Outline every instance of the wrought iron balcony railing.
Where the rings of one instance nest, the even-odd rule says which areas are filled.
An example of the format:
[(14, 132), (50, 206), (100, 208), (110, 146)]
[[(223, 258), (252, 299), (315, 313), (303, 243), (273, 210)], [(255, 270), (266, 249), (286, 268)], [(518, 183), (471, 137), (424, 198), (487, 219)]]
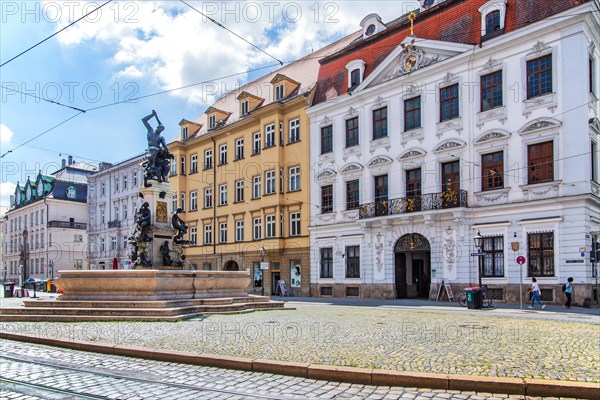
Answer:
[(52, 228), (53, 227), (60, 228), (81, 229), (85, 230), (87, 228), (87, 224), (85, 223), (81, 223), (65, 221), (49, 221), (48, 226)]
[(115, 220), (113, 221), (109, 221), (108, 224), (108, 228), (120, 228), (121, 226), (121, 221), (119, 220)]
[(464, 189), (457, 191), (448, 191), (437, 193), (433, 193), (388, 200), (383, 200), (360, 205), (359, 212), (359, 218), (362, 219), (390, 215), (402, 214), (423, 211), (462, 207), (468, 207), (467, 200), (467, 193)]

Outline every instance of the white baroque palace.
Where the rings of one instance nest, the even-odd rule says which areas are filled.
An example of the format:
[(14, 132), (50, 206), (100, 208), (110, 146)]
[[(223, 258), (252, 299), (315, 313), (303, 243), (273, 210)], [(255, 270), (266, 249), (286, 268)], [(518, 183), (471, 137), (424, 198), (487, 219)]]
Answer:
[(140, 164), (145, 160), (144, 153), (113, 165), (108, 163), (101, 164), (100, 171), (89, 177), (88, 212), (88, 229), (89, 241), (88, 262), (87, 269), (112, 269), (116, 265), (120, 269), (126, 267), (128, 256), (128, 238), (131, 234), (131, 229), (135, 222), (136, 205), (138, 204), (139, 189), (143, 184), (143, 169)]
[[(499, 301), (519, 301), (519, 283), (525, 291), (533, 276), (537, 278), (545, 301), (565, 302), (560, 288), (569, 276), (574, 278), (576, 304), (593, 297), (597, 279), (590, 260), (591, 243), (600, 236), (600, 121), (598, 117), (600, 46), (597, 5), (589, 2), (546, 19), (504, 32), (507, 0), (487, 3), (479, 9), (482, 20), (463, 29), (482, 30), (480, 45), (429, 39), (418, 35), (432, 22), (415, 23), (413, 35), (405, 35), (374, 68), (369, 49), (389, 44), (386, 27), (376, 15), (363, 19), (364, 36), (374, 35), (367, 46), (356, 45), (339, 53), (344, 62), (331, 57), (320, 62), (322, 71), (337, 62), (348, 77), (341, 91), (326, 83), (318, 87), (324, 97), (307, 110), (311, 123), (311, 291), (319, 296), (387, 298), (424, 297), (436, 300), (442, 281), (451, 285), (455, 293), (480, 281), (489, 286)], [(478, 232), (484, 237), (482, 249), (476, 249), (474, 239)], [(521, 272), (514, 258), (522, 254), (527, 260)], [(495, 23), (493, 35), (485, 24)], [(511, 242), (517, 242), (520, 248), (513, 252)], [(403, 18), (406, 32), (410, 23)]]

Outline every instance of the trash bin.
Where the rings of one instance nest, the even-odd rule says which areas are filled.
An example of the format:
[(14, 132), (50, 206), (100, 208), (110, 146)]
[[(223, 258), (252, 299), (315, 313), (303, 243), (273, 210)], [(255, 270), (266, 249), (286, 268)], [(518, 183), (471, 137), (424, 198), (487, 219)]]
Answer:
[(7, 298), (13, 297), (13, 292), (15, 284), (13, 283), (5, 283), (3, 284), (4, 290), (4, 297)]
[(471, 288), (467, 288), (465, 289), (467, 300), (467, 309), (482, 309), (482, 292), (481, 288), (477, 287), (473, 287)]

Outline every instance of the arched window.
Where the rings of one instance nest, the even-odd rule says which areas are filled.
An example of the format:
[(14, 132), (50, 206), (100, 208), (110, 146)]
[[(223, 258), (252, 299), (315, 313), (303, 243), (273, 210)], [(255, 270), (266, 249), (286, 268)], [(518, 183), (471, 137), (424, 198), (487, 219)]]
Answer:
[(492, 33), (501, 29), (500, 20), (500, 11), (498, 10), (494, 10), (486, 15), (486, 35)]

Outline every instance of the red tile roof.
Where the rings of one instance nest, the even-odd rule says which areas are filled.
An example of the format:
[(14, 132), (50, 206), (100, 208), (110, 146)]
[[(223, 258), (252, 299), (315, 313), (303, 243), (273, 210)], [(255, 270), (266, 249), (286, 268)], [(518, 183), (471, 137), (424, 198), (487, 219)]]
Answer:
[[(348, 62), (358, 59), (365, 61), (366, 65), (363, 80), (410, 34), (410, 26), (408, 14), (386, 24), (387, 29), (368, 38), (354, 41), (339, 51), (320, 60), (321, 65), (313, 105), (347, 92), (347, 72), (345, 67)], [(417, 14), (413, 32), (418, 38), (477, 45), (481, 38), (481, 16), (478, 9), (490, 0), (448, 0)], [(591, 0), (508, 0), (506, 12), (505, 32), (510, 32), (582, 4)]]

